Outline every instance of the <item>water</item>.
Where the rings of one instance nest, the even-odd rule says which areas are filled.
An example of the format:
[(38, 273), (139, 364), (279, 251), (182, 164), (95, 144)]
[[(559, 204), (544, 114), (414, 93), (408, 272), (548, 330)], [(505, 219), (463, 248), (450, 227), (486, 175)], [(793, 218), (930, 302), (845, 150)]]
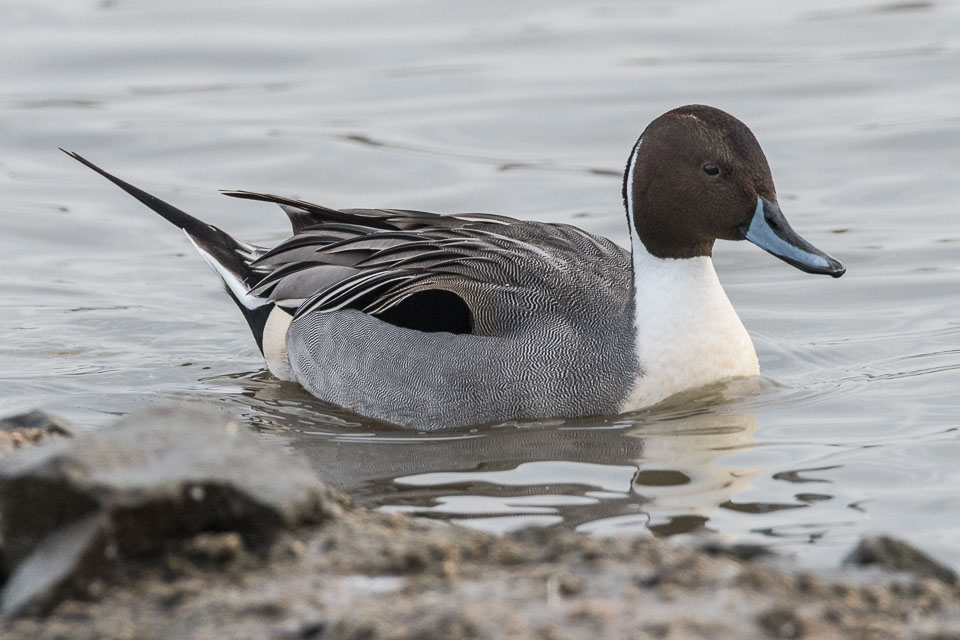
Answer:
[[(704, 530), (776, 547), (810, 565), (830, 565), (865, 532), (891, 531), (960, 566), (960, 438), (960, 283), (957, 218), (960, 144), (960, 3), (859, 1), (794, 3), (710, 2), (368, 2), (184, 2), (38, 0), (3, 4), (0, 31), (0, 237), (4, 291), (0, 304), (0, 414), (42, 406), (92, 429), (140, 406), (179, 401), (219, 405), (264, 433), (310, 455), (323, 475), (364, 504), (456, 521), (491, 531), (560, 524), (596, 533), (670, 536), (678, 540)], [(785, 214), (807, 239), (844, 260), (849, 273), (839, 281), (802, 274), (745, 243), (724, 243), (715, 251), (718, 272), (756, 343), (764, 378), (755, 384), (726, 385), (656, 412), (601, 420), (513, 424), (429, 435), (386, 428), (316, 402), (298, 388), (271, 380), (239, 315), (182, 234), (55, 149), (70, 148), (246, 240), (271, 244), (285, 236), (285, 216), (268, 206), (222, 198), (216, 188), (243, 188), (303, 197), (334, 206), (398, 206), (443, 211), (478, 210), (575, 224), (627, 243), (618, 177), (633, 142), (649, 119), (691, 101), (721, 106), (752, 126), (770, 160)]]

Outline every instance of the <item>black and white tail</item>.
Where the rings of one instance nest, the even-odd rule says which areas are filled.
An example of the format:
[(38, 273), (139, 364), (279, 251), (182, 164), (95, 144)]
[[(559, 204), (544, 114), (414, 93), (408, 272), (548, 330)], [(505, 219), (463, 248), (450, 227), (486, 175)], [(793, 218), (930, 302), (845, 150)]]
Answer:
[(60, 150), (109, 180), (183, 231), (204, 259), (217, 273), (223, 281), (227, 292), (237, 304), (247, 321), (259, 349), (263, 354), (263, 337), (265, 324), (274, 306), (271, 301), (249, 294), (250, 289), (260, 277), (251, 267), (251, 263), (258, 255), (255, 247), (237, 240), (215, 226), (203, 222), (181, 210), (108, 173), (76, 153)]

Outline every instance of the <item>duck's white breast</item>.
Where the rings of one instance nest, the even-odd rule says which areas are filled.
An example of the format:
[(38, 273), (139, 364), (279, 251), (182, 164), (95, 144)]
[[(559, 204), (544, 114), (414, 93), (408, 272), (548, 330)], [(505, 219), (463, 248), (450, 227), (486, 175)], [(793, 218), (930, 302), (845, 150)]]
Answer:
[(622, 411), (631, 411), (652, 405), (676, 393), (709, 384), (727, 378), (759, 375), (756, 352), (751, 340), (719, 282), (710, 257), (679, 259), (658, 259), (647, 252), (638, 238), (633, 236), (633, 253), (636, 309), (635, 314), (636, 349), (641, 371), (622, 407)]

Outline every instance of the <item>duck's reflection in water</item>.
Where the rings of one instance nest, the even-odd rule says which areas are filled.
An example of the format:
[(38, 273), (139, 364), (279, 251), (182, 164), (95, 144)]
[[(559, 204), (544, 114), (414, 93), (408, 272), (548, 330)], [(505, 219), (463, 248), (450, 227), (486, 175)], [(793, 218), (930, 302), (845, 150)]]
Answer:
[(458, 471), (420, 473), (397, 476), (393, 484), (408, 490), (434, 490), (433, 504), (425, 509), (421, 500), (411, 504), (397, 503), (389, 508), (422, 514), (435, 514), (467, 520), (466, 525), (499, 531), (534, 524), (561, 523), (600, 535), (650, 532), (662, 535), (690, 532), (702, 528), (712, 512), (748, 485), (757, 471), (723, 465), (724, 453), (749, 445), (756, 427), (755, 419), (745, 414), (697, 414), (660, 422), (607, 428), (541, 427), (535, 433), (519, 431), (507, 437), (493, 436), (490, 442), (475, 442), (477, 449), (490, 448), (485, 457), (498, 461)]
[(728, 506), (762, 469), (737, 466), (733, 453), (752, 446), (757, 423), (752, 415), (716, 401), (716, 396), (669, 410), (636, 417), (498, 425), (436, 433), (416, 433), (370, 422), (295, 395), (265, 379), (245, 379), (242, 403), (261, 427), (283, 436), (292, 448), (309, 458), (325, 481), (350, 494), (359, 505), (455, 521), (461, 524), (500, 533), (525, 527), (562, 524), (599, 535), (628, 534), (674, 535), (705, 529), (712, 512)]

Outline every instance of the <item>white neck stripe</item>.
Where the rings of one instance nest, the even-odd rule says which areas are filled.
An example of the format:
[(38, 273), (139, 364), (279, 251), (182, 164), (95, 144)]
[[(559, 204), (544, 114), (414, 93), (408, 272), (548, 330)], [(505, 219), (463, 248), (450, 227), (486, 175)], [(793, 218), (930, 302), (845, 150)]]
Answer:
[(642, 134), (636, 142), (633, 148), (628, 162), (625, 179), (624, 190), (624, 194), (628, 223), (631, 233), (631, 240), (634, 245), (634, 250), (638, 249), (634, 241), (637, 236), (633, 215), (634, 215), (633, 193), (634, 179), (634, 171), (636, 162), (642, 141)]

